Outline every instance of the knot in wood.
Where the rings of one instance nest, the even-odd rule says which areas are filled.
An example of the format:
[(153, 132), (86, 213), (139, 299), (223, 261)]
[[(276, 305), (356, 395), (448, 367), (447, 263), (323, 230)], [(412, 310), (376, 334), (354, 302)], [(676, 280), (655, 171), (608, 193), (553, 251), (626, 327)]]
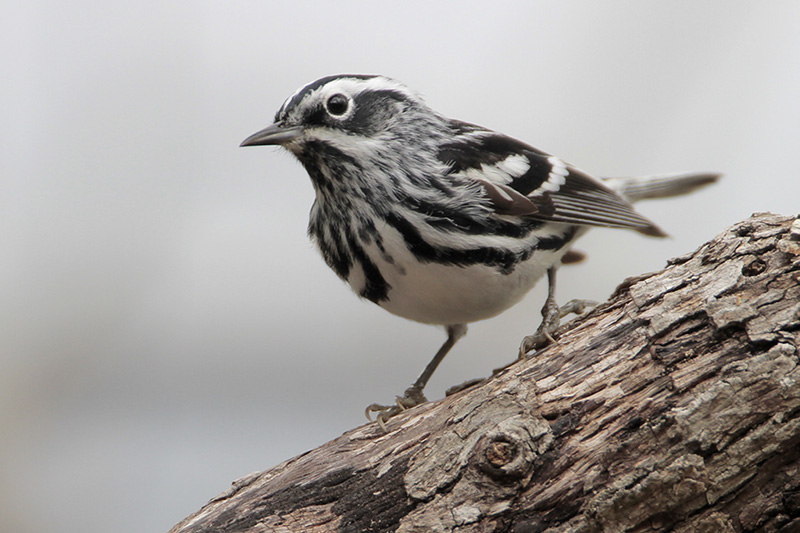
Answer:
[(525, 476), (531, 472), (535, 458), (547, 449), (552, 439), (547, 423), (542, 420), (532, 419), (521, 416), (516, 416), (502, 422), (478, 441), (473, 456), (480, 470), (485, 474), (498, 481), (514, 481)]
[(520, 478), (527, 474), (532, 465), (533, 454), (524, 452), (531, 447), (509, 435), (497, 434), (485, 437), (479, 445), (479, 452), (477, 457), (480, 470), (497, 481), (512, 481)]
[(509, 464), (514, 458), (518, 452), (517, 446), (514, 443), (503, 440), (495, 440), (489, 444), (485, 452), (485, 458), (490, 465), (495, 468), (501, 468)]

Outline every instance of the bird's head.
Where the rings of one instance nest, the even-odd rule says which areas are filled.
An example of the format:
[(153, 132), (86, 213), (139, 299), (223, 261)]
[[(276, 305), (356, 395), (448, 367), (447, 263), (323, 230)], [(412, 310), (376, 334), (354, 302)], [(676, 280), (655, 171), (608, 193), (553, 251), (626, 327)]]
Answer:
[(291, 151), (302, 160), (305, 151), (316, 145), (321, 144), (354, 157), (379, 141), (381, 146), (398, 142), (413, 142), (413, 135), (408, 132), (418, 129), (420, 121), (426, 122), (438, 116), (426, 106), (420, 96), (399, 82), (383, 76), (371, 75), (337, 75), (321, 78), (299, 89), (287, 99), (275, 115), (274, 123), (250, 136), (242, 142), (240, 146), (267, 145), (279, 145)]

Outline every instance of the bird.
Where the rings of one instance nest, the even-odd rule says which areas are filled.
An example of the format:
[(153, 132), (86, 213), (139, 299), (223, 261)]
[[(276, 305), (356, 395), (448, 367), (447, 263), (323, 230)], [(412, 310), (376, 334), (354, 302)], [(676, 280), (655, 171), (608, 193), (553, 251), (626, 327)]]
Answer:
[(296, 90), (277, 111), (272, 124), (247, 137), (240, 146), (276, 145), (287, 150), (301, 163), (311, 180), (315, 194), (307, 232), (328, 265), (359, 296), (402, 318), (445, 327), (447, 338), (415, 382), (390, 405), (372, 404), (365, 409), (368, 418), (374, 413), (381, 428), (396, 414), (427, 401), (423, 389), (441, 361), (467, 330), (467, 324), (496, 316), (519, 302), (540, 279), (547, 274), (548, 292), (538, 330), (522, 342), (520, 356), (551, 343), (562, 316), (586, 309), (582, 300), (559, 307), (555, 300), (556, 271), (560, 264), (580, 257), (571, 245), (591, 227), (625, 228), (656, 238), (667, 234), (633, 208), (632, 201), (685, 194), (716, 181), (720, 174), (704, 172), (633, 178), (596, 179), (571, 164), (509, 136), (468, 122), (447, 118), (427, 105), (421, 95), (398, 81), (381, 75), (342, 74), (323, 77)]

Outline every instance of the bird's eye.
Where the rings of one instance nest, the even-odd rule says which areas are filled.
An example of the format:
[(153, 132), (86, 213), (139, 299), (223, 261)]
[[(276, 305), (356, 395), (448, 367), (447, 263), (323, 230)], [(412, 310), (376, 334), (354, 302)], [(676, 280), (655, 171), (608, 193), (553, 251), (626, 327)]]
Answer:
[(340, 116), (346, 113), (348, 109), (349, 105), (348, 99), (345, 95), (341, 94), (335, 94), (328, 98), (326, 104), (326, 108), (330, 114), (336, 116)]

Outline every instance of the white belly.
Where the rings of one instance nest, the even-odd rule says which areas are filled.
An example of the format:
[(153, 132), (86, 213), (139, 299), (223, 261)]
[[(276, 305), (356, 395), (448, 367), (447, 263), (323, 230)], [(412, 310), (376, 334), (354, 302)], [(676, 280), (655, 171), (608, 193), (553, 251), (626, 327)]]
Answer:
[[(559, 262), (569, 246), (557, 251), (537, 251), (526, 261), (519, 263), (511, 273), (503, 273), (496, 267), (478, 264), (463, 267), (429, 262), (419, 262), (407, 248), (399, 235), (389, 235), (383, 233), (385, 248), (394, 261), (387, 262), (384, 255), (374, 245), (366, 249), (367, 254), (379, 269), (390, 288), (387, 299), (378, 304), (392, 314), (423, 323), (445, 325), (465, 324), (495, 316), (519, 302), (552, 265)], [(355, 267), (347, 281), (357, 293), (364, 284), (364, 272)]]

